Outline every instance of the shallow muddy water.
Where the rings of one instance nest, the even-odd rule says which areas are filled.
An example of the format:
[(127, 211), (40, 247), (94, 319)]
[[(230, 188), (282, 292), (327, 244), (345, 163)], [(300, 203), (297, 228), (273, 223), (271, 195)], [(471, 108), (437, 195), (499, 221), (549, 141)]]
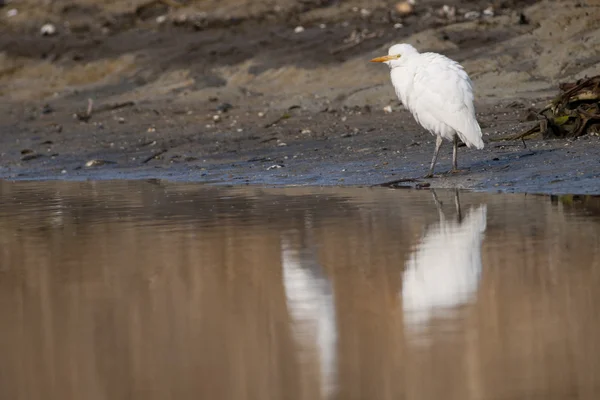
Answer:
[(235, 188), (147, 181), (111, 182), (0, 182), (0, 353), (0, 398), (13, 399), (478, 399), (597, 399), (600, 394), (600, 200), (593, 197), (510, 195), (355, 188)]

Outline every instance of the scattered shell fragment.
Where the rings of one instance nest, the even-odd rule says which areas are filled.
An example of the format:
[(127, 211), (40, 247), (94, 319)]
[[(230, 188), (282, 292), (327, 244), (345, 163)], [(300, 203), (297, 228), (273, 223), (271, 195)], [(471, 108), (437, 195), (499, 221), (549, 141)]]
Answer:
[(91, 160), (90, 160), (85, 163), (85, 167), (92, 167), (101, 166), (106, 164), (110, 164), (114, 163), (114, 162), (98, 159), (93, 159)]
[(299, 33), (305, 32), (303, 31), (306, 29), (302, 26), (297, 26), (294, 30), (294, 32), (298, 34)]
[(9, 10), (8, 10), (6, 14), (8, 18), (18, 15), (18, 10), (16, 9), (11, 9)]
[(40, 29), (40, 31), (41, 35), (46, 36), (52, 36), (56, 34), (56, 28), (53, 24), (47, 23), (48, 24), (44, 24)]
[(389, 104), (387, 107), (386, 105), (383, 109), (384, 112), (387, 113), (392, 113), (392, 111), (393, 111), (391, 106)]
[(220, 122), (221, 120), (221, 116), (217, 114), (215, 116), (214, 114), (212, 118), (214, 122)]
[(456, 7), (447, 5), (444, 5), (441, 10), (441, 14), (447, 18), (449, 18), (450, 19), (455, 17), (456, 15)]
[(494, 11), (492, 6), (490, 6), (484, 10), (483, 13), (484, 16), (490, 17), (494, 16)]
[(393, 27), (396, 29), (399, 29), (403, 27), (403, 24), (401, 23), (395, 23)]
[(466, 19), (473, 20), (479, 18), (481, 14), (477, 11), (470, 11), (466, 13), (465, 12), (464, 18)]
[(156, 18), (156, 22), (159, 24), (164, 24), (162, 23), (166, 22), (167, 16), (165, 15), (161, 15)]
[(283, 165), (277, 164), (275, 164), (270, 166), (266, 169), (269, 170), (283, 168)]
[(313, 132), (309, 129), (306, 128), (301, 130), (301, 134), (310, 134)]
[(261, 118), (265, 116), (265, 113), (263, 112), (258, 112), (257, 116), (258, 114), (258, 118), (259, 117)]

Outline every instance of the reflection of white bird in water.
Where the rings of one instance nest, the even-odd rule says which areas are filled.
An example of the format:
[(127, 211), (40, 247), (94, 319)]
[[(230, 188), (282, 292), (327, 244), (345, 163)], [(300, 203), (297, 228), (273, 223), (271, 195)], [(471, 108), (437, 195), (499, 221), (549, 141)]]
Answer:
[(311, 363), (310, 356), (312, 352), (317, 350), (320, 370), (320, 384), (321, 394), (324, 399), (330, 397), (335, 389), (337, 362), (336, 348), (337, 336), (336, 315), (332, 287), (317, 261), (313, 248), (301, 248), (293, 243), (290, 237), (284, 234), (282, 240), (282, 257), (283, 281), (290, 315), (293, 321), (293, 329), (295, 340), (301, 348), (299, 353), (303, 357), (308, 357), (304, 366)]
[(435, 192), (433, 193), (441, 222), (429, 227), (425, 235), (407, 261), (402, 284), (402, 296), (405, 322), (411, 327), (419, 330), (433, 317), (446, 315), (457, 307), (468, 302), (477, 290), (482, 266), (481, 251), (482, 242), (486, 228), (487, 208), (485, 204), (469, 210), (467, 216), (460, 222), (461, 215), (457, 192), (455, 198), (459, 221), (446, 221)]
[(418, 123), (429, 132), (437, 136), (435, 149), (429, 172), (426, 177), (432, 177), (440, 148), (444, 139), (453, 141), (453, 163), (452, 172), (457, 172), (457, 151), (459, 138), (470, 148), (484, 149), (481, 130), (476, 118), (473, 102), (473, 94), (471, 80), (460, 64), (442, 55), (434, 53), (419, 53), (415, 48), (408, 44), (397, 44), (390, 48), (387, 56), (372, 59), (373, 62), (384, 62), (390, 67), (392, 83), (399, 98), (410, 111)]

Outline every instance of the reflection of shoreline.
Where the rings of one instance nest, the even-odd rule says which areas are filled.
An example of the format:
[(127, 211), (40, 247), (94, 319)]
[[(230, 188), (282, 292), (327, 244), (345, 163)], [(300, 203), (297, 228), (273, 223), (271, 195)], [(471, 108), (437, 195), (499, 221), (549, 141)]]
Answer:
[(458, 307), (468, 303), (476, 292), (480, 278), (482, 263), (482, 243), (487, 224), (487, 205), (481, 205), (476, 208), (471, 208), (462, 221), (447, 221), (439, 207), (440, 221), (428, 227), (427, 231), (407, 261), (402, 284), (402, 298), (405, 326), (410, 330), (418, 332), (425, 328), (435, 318), (451, 318)]
[(297, 352), (302, 359), (300, 367), (303, 375), (309, 374), (313, 363), (311, 359), (316, 353), (318, 362), (320, 394), (323, 399), (329, 398), (335, 393), (337, 369), (337, 337), (336, 314), (332, 286), (318, 262), (315, 253), (311, 248), (294, 246), (291, 239), (284, 234), (282, 240), (282, 258), (283, 280), (287, 301), (288, 311), (292, 320), (292, 333), (297, 344), (301, 349)]

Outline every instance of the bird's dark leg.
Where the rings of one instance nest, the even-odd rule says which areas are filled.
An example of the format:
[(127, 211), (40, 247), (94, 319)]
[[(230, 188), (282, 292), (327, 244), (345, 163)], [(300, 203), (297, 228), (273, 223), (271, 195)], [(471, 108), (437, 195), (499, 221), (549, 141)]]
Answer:
[(437, 136), (436, 141), (436, 145), (431, 164), (429, 172), (425, 177), (425, 178), (429, 178), (433, 177), (433, 173), (434, 169), (440, 149), (442, 144), (442, 140), (443, 140), (441, 136)]
[(457, 163), (458, 142), (458, 135), (455, 134), (453, 138), (453, 155), (452, 168), (452, 172), (454, 173), (458, 172)]

